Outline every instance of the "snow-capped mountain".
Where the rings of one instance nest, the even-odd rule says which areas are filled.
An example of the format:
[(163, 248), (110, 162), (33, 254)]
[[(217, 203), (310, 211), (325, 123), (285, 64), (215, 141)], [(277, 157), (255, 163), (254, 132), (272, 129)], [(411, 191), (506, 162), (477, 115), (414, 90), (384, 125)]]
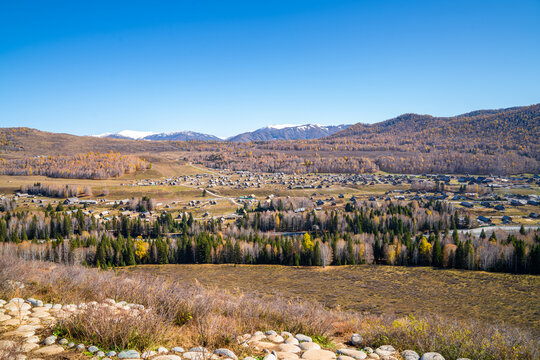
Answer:
[(212, 135), (189, 131), (171, 132), (158, 133), (147, 131), (124, 130), (116, 133), (107, 133), (94, 136), (99, 137), (103, 137), (121, 139), (142, 140), (165, 141), (221, 141), (221, 139)]
[(132, 139), (134, 140), (143, 139), (147, 136), (149, 136), (155, 134), (154, 132), (146, 131), (124, 130), (121, 131), (116, 133), (106, 133), (98, 135), (94, 135), (97, 137), (104, 137), (122, 139)]
[(180, 141), (221, 141), (223, 140), (213, 135), (201, 133), (190, 131), (179, 131), (181, 132), (176, 132), (160, 133), (151, 135), (144, 137), (144, 140), (157, 140)]
[(328, 126), (317, 124), (292, 125), (287, 124), (285, 125), (273, 125), (258, 129), (254, 131), (240, 134), (227, 139), (229, 141), (242, 142), (261, 141), (284, 140), (316, 139), (328, 136), (345, 129), (351, 125), (346, 125)]

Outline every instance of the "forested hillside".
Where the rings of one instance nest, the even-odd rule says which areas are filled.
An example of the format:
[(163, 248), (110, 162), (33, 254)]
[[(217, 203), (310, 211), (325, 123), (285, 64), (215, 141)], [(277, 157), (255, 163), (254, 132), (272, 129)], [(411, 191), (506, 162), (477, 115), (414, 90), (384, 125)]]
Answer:
[(0, 155), (4, 157), (22, 157), (40, 155), (68, 155), (92, 151), (150, 155), (166, 152), (178, 153), (179, 157), (215, 168), (269, 172), (302, 173), (330, 172), (339, 173), (367, 173), (381, 170), (389, 172), (414, 174), (427, 173), (512, 174), (540, 172), (540, 104), (530, 106), (497, 110), (480, 110), (452, 117), (435, 117), (428, 115), (407, 114), (375, 124), (356, 124), (329, 137), (309, 140), (265, 141), (244, 143), (219, 141), (141, 141), (88, 137), (49, 133), (27, 128), (0, 128)]

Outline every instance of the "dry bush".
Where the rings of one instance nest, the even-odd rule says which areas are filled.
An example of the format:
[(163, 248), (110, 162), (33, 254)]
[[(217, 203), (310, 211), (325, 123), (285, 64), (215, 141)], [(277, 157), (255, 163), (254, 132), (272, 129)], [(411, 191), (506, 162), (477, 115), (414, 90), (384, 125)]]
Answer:
[(460, 321), (437, 317), (430, 317), (419, 319), (411, 316), (395, 320), (388, 318), (374, 318), (364, 322), (361, 333), (366, 343), (372, 346), (379, 346), (385, 344), (390, 344), (399, 349), (412, 349), (421, 354), (425, 352), (434, 351), (441, 353), (445, 358), (454, 359), (464, 357), (474, 359), (490, 360), (503, 359), (525, 359), (529, 360), (538, 359), (540, 355), (540, 342), (531, 335), (525, 332), (510, 328), (501, 328), (476, 321)]
[(105, 304), (91, 306), (64, 319), (56, 326), (60, 334), (71, 339), (76, 339), (91, 344), (97, 344), (106, 349), (117, 350), (128, 349), (137, 349), (143, 351), (161, 343), (166, 337), (169, 325), (160, 317), (151, 311), (140, 310), (136, 309), (124, 310)]

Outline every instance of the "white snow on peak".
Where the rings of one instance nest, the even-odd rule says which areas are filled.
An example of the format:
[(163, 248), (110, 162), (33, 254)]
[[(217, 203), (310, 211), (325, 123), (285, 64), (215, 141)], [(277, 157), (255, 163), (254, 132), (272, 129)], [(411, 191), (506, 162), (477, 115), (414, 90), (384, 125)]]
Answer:
[(125, 130), (120, 131), (116, 134), (122, 136), (127, 137), (133, 139), (140, 139), (145, 137), (151, 135), (155, 134), (155, 132), (145, 131)]
[(275, 125), (271, 125), (266, 127), (272, 129), (277, 129), (279, 130), (289, 128), (298, 128), (302, 130), (308, 129), (309, 128), (318, 127), (322, 128), (326, 127), (324, 125), (316, 124), (277, 124)]

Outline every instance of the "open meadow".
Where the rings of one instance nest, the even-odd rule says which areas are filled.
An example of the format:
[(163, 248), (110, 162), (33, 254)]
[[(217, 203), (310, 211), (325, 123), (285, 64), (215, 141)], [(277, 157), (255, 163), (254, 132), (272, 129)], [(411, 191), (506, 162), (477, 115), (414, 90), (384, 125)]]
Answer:
[(438, 314), (461, 319), (475, 319), (497, 324), (504, 323), (527, 329), (533, 329), (540, 334), (540, 276), (503, 274), (460, 270), (439, 270), (423, 267), (359, 266), (345, 266), (321, 268), (276, 266), (272, 265), (199, 265), (152, 265), (123, 268), (120, 272), (143, 274), (167, 278), (176, 282), (197, 282), (206, 287), (225, 289), (234, 293), (251, 292), (255, 291), (268, 296), (278, 295), (310, 301), (315, 300), (330, 308), (339, 308), (367, 314), (393, 314), (397, 316)]

